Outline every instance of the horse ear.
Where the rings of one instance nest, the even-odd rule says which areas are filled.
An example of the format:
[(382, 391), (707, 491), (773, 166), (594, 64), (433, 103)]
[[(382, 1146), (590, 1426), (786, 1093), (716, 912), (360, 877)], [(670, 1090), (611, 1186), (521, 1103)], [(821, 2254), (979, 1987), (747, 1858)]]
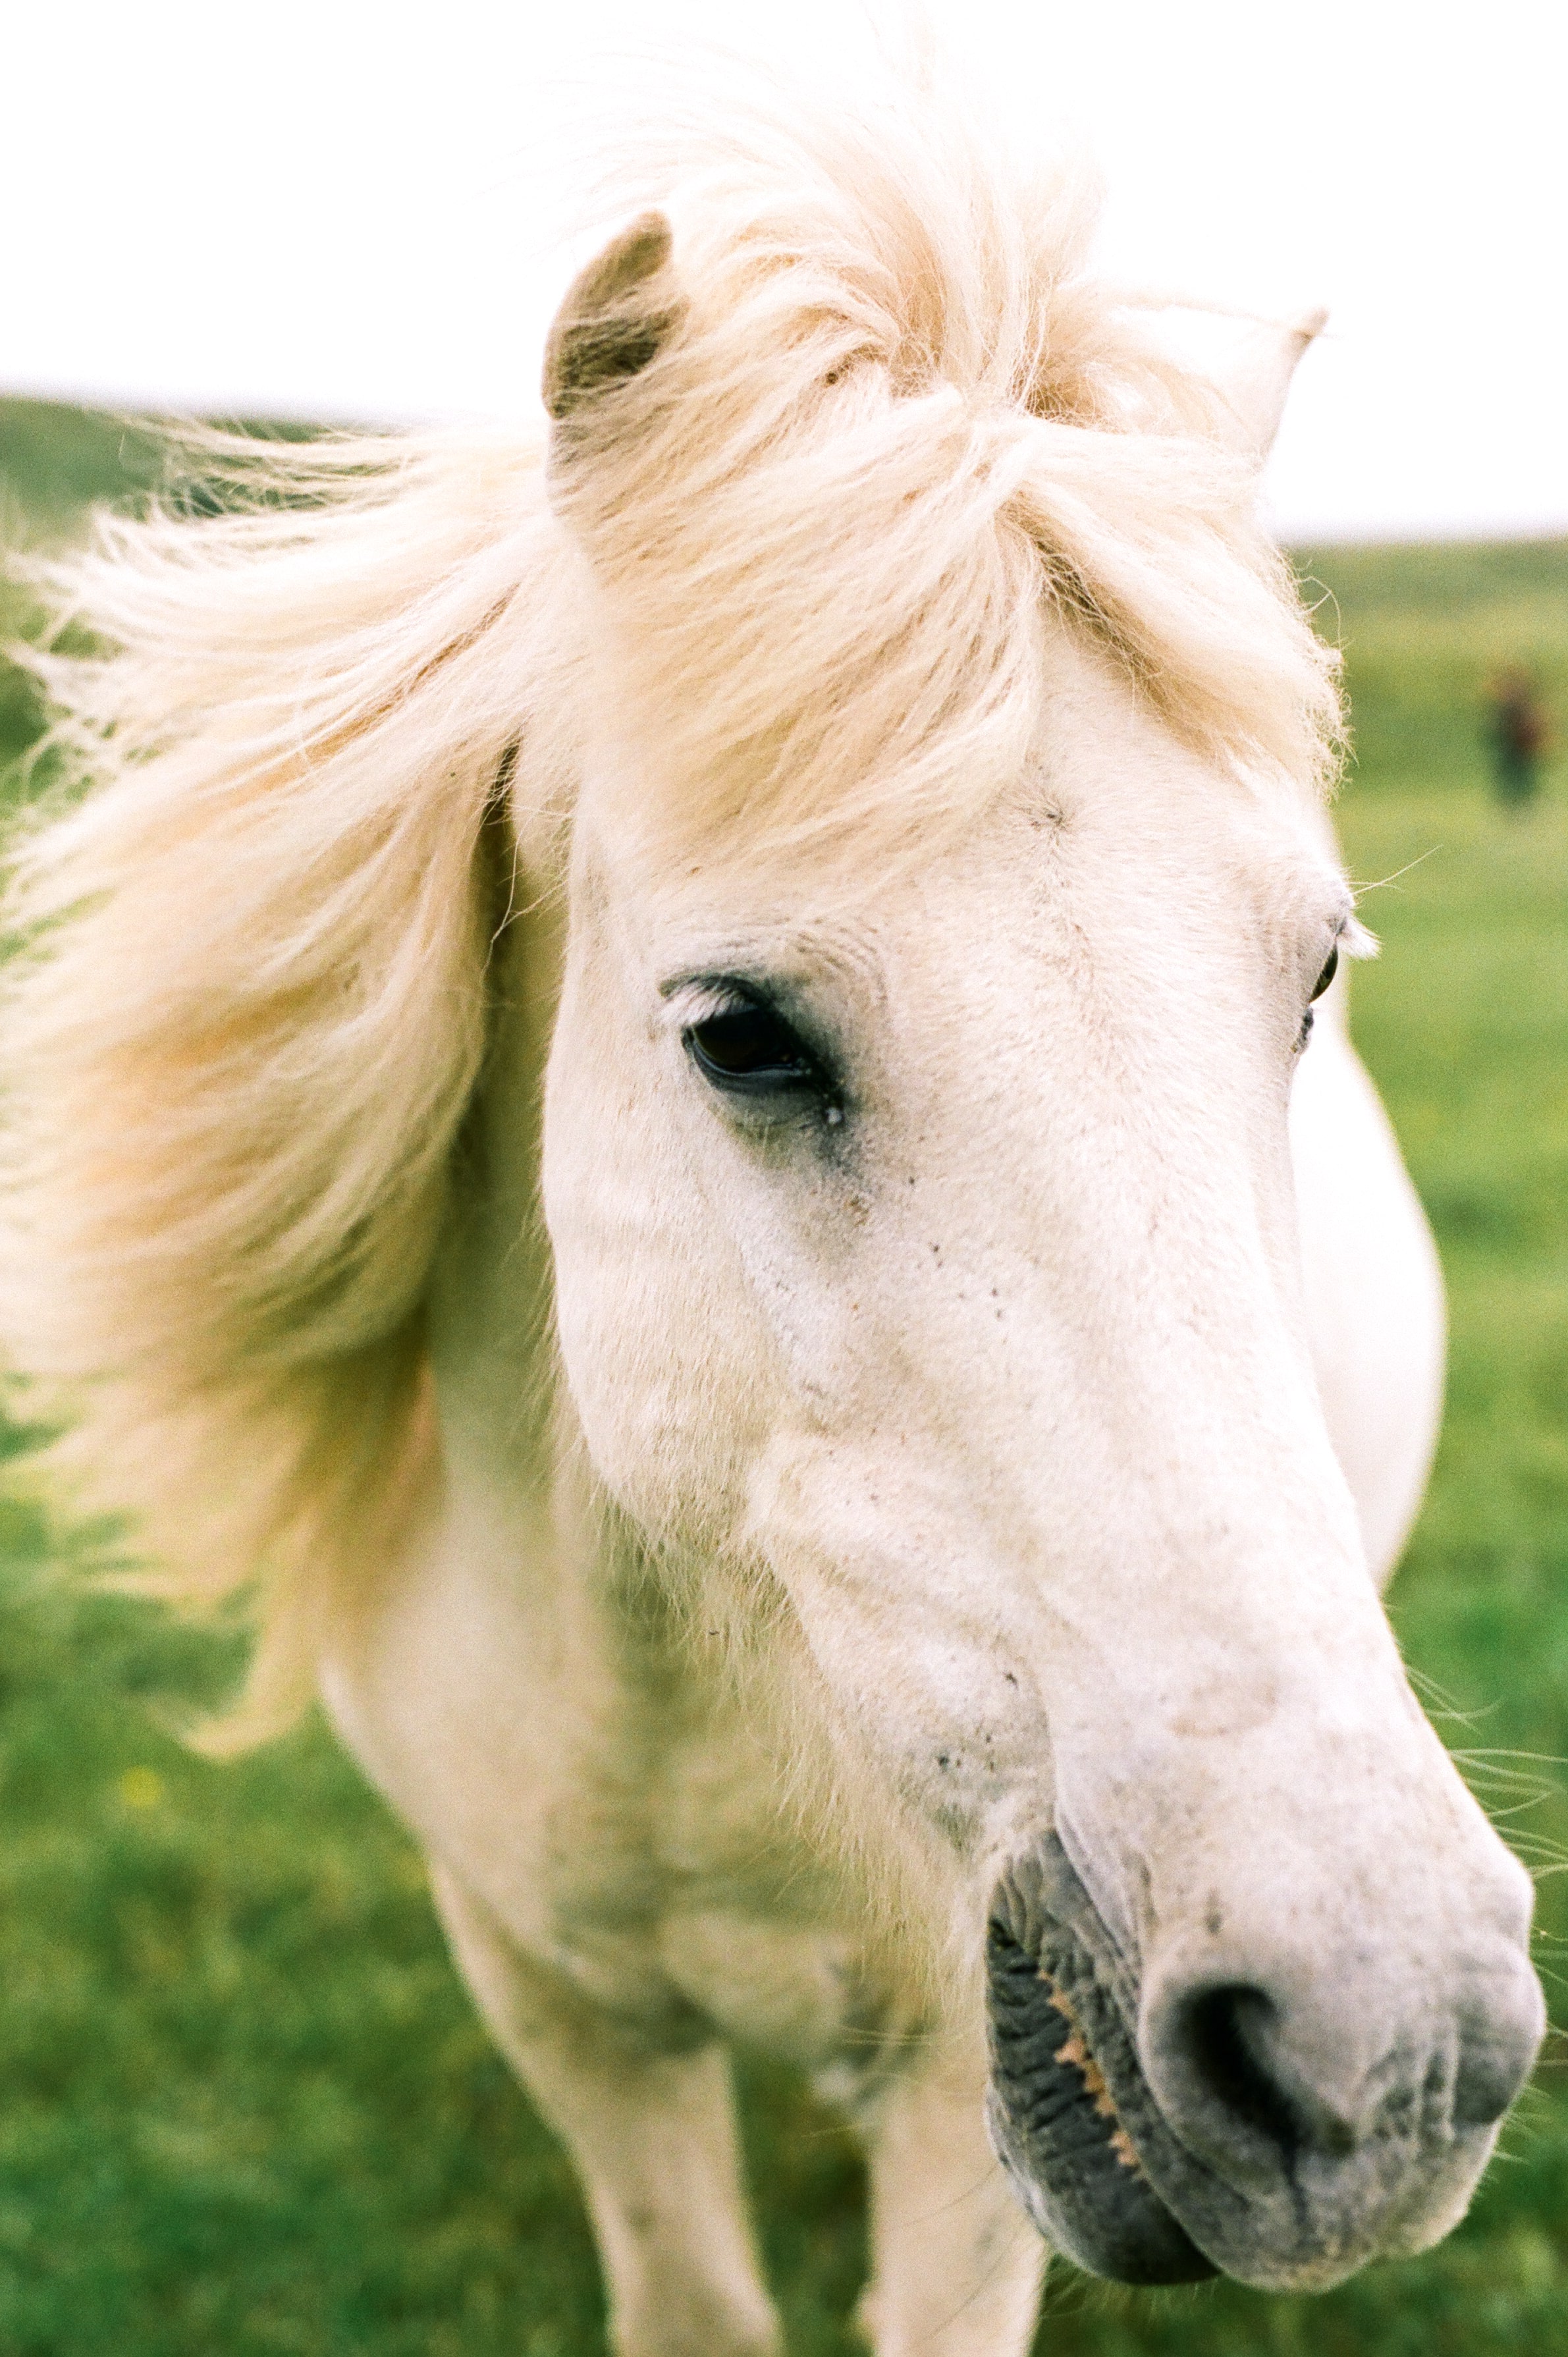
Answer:
[(1287, 327), (1271, 323), (1254, 328), (1230, 356), (1219, 387), (1235, 417), (1238, 441), (1261, 462), (1266, 458), (1275, 439), (1296, 364), (1326, 323), (1327, 312), (1316, 307)]
[(569, 289), (552, 326), (544, 351), (542, 391), (546, 410), (557, 423), (572, 417), (600, 395), (628, 382), (650, 364), (679, 322), (682, 307), (668, 268), (673, 241), (669, 221), (660, 211), (650, 210), (639, 217), (581, 272)]

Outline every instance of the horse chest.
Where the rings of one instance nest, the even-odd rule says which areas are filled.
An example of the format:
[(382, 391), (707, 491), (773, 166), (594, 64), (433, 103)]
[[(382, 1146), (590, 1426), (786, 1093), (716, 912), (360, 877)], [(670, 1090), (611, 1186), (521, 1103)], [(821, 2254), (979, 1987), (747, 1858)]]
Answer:
[(780, 1776), (737, 1727), (721, 1722), (682, 1731), (667, 1750), (649, 1831), (662, 1902), (655, 1936), (661, 1966), (682, 1995), (726, 2032), (814, 2066), (829, 2061), (869, 2016), (880, 2016), (887, 2003), (865, 1956), (853, 1903), (822, 1856), (780, 1810)]
[(886, 1961), (872, 1963), (863, 1900), (800, 1805), (800, 1763), (759, 1710), (664, 1647), (567, 1604), (559, 1587), (523, 1603), (517, 1587), (483, 1573), (474, 1549), (426, 1558), (419, 1578), (387, 1587), (332, 1663), (326, 1688), (339, 1727), (377, 1782), (528, 1953), (564, 1970), (584, 1993), (656, 2038), (686, 2034), (693, 2017), (815, 2069), (831, 2063), (901, 2013)]
[(527, 1947), (564, 1968), (578, 1988), (656, 2042), (702, 2034), (701, 2024), (831, 2076), (832, 2091), (852, 2097), (865, 2082), (866, 2057), (879, 2065), (891, 2052), (891, 2032), (911, 2011), (897, 1996), (898, 1975), (875, 1950), (854, 1891), (783, 1804), (785, 1780), (738, 1713), (693, 1711), (690, 1699), (650, 1712), (645, 1696), (622, 1692), (581, 1748), (558, 1757), (548, 1792), (512, 1822), (506, 1857), (490, 1853), (484, 1879), (516, 1894), (506, 1912)]

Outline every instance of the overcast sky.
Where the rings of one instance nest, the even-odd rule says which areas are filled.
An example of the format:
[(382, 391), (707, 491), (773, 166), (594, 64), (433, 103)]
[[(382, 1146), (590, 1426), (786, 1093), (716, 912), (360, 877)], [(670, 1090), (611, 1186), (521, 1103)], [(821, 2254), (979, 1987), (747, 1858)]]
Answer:
[[(852, 1), (671, 0), (446, 0), (433, 5), (284, 0), (248, 9), (165, 0), (18, 7), (0, 35), (0, 217), (6, 224), (0, 389), (134, 405), (394, 420), (530, 407), (543, 324), (565, 274), (539, 183), (542, 158), (561, 137), (564, 86), (594, 84), (600, 52), (629, 40), (703, 36), (786, 61), (851, 58), (865, 38)], [(1275, 520), (1291, 538), (1568, 531), (1568, 8), (1563, 0), (929, 0), (933, 25), (1023, 136), (1087, 139), (1110, 183), (1102, 251), (1115, 274), (1279, 313), (1327, 302), (1332, 330), (1305, 362), (1270, 481)]]

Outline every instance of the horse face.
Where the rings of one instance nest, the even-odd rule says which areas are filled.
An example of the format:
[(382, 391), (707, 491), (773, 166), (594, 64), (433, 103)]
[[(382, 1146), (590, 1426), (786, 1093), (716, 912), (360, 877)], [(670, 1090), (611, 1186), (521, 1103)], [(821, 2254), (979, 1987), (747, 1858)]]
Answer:
[(1423, 2247), (1459, 2214), (1541, 2034), (1541, 1997), (1527, 1961), (1530, 1886), (1463, 1787), (1413, 1700), (1369, 1578), (1305, 1346), (1285, 1114), (1311, 997), (1350, 915), (1315, 819), (1261, 802), (1176, 746), (1089, 657), (1061, 644), (1038, 767), (963, 840), (803, 921), (699, 873), (680, 894), (640, 892), (581, 817), (566, 985), (549, 1082), (545, 1178), (567, 1377), (596, 1469), (618, 1501), (661, 1546), (761, 1565), (783, 1590), (850, 1754), (952, 1848), (989, 1934), (993, 2139), (1043, 2231), (1090, 2269), (1140, 2282), (1227, 2270), (1261, 2286), (1323, 2286), (1377, 2254)]

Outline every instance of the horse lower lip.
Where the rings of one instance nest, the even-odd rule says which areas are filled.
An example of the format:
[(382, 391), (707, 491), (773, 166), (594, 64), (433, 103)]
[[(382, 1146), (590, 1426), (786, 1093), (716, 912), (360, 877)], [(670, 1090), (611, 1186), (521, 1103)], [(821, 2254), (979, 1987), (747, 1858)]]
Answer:
[(1033, 2217), (1050, 2240), (1090, 2272), (1124, 2282), (1147, 2285), (1200, 2280), (1217, 2272), (1150, 2186), (1096, 2057), (1068, 2000), (999, 1917), (993, 1917), (988, 1943), (989, 2007), (993, 2065), (990, 2118), (993, 2142)]

